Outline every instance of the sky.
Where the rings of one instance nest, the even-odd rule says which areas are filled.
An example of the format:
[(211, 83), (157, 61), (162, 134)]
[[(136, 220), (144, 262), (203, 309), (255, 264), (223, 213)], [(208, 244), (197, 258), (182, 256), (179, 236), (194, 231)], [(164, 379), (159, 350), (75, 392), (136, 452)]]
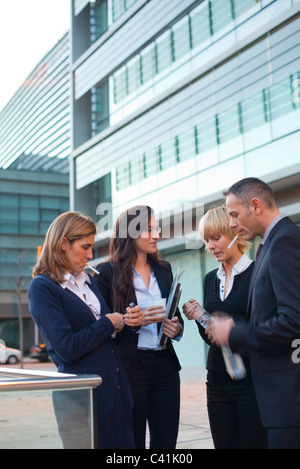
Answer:
[(0, 0), (0, 112), (3, 108), (43, 57), (47, 53), (54, 47), (57, 42), (70, 28), (70, 0)]

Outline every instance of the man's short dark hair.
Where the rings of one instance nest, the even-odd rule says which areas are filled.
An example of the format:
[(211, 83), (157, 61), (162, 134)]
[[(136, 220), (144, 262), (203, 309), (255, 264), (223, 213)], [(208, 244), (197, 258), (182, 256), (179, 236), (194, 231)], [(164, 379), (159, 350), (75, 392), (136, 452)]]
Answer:
[(277, 205), (275, 196), (270, 186), (261, 180), (253, 177), (249, 177), (241, 180), (232, 185), (227, 191), (224, 191), (224, 196), (226, 197), (230, 194), (234, 194), (243, 204), (249, 206), (250, 202), (253, 198), (257, 198), (263, 202), (268, 208), (273, 208)]

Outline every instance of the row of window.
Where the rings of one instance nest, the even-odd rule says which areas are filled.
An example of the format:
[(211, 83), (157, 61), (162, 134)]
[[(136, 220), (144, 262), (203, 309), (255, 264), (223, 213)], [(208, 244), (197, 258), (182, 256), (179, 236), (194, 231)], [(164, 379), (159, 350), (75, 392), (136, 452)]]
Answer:
[(69, 201), (68, 203), (68, 198), (64, 197), (46, 196), (27, 195), (13, 194), (1, 192), (0, 195), (0, 208), (5, 208), (12, 210), (15, 208), (19, 208), (21, 209), (26, 208), (31, 210), (40, 208), (41, 209), (58, 209), (63, 211), (68, 209)]
[(69, 201), (67, 197), (56, 197), (21, 195), (0, 193), (0, 233), (5, 234), (39, 234), (44, 235), (54, 219), (63, 212), (69, 210)]
[(112, 19), (113, 23), (115, 21), (123, 15), (137, 0), (112, 0)]
[[(109, 7), (108, 0), (97, 0), (91, 4), (91, 17), (90, 22), (91, 42), (95, 41), (108, 29), (109, 19)], [(114, 22), (118, 20), (137, 0), (111, 0), (111, 21)]]
[[(46, 169), (48, 161), (41, 157), (45, 156), (63, 158), (70, 156), (70, 118), (69, 51), (69, 34), (68, 32), (37, 66), (20, 89), (0, 116), (0, 165), (5, 169), (9, 167), (24, 154), (40, 157), (39, 166)], [(53, 160), (52, 164), (57, 163), (54, 170), (60, 171), (60, 160)]]
[[(141, 86), (166, 69), (193, 49), (215, 34), (237, 17), (259, 2), (255, 0), (206, 0), (196, 7), (128, 62), (105, 82), (91, 89), (91, 110), (92, 136), (96, 135), (110, 125), (110, 87), (112, 90), (112, 100), (115, 106)], [(97, 2), (99, 10), (104, 8), (103, 2)]]
[(207, 0), (196, 7), (188, 14), (175, 24), (128, 62), (113, 75), (113, 97), (115, 105), (119, 103), (141, 86), (158, 74), (162, 72), (172, 64), (181, 58), (213, 35), (217, 33), (232, 21), (250, 8), (259, 3), (259, 0)]
[(37, 254), (36, 249), (27, 249), (19, 250), (3, 248), (0, 248), (0, 257), (1, 261), (0, 266), (0, 291), (7, 290), (16, 290), (17, 284), (20, 280), (19, 275), (22, 279), (23, 290), (27, 290), (32, 279), (32, 269), (36, 262)]
[[(0, 269), (0, 284), (2, 284), (2, 278), (9, 276), (13, 280), (9, 288), (10, 290), (13, 289), (13, 286), (16, 285), (17, 275), (21, 275), (21, 277), (31, 277), (32, 272), (32, 268), (35, 263), (36, 259), (36, 252), (31, 254), (26, 252), (26, 259), (23, 259), (23, 252), (19, 255), (17, 254), (10, 262), (6, 262), (1, 260)], [(2, 259), (2, 254), (0, 251), (0, 253)]]
[(201, 154), (217, 146), (225, 143), (269, 122), (300, 108), (300, 71), (248, 98), (202, 122), (172, 139), (165, 142), (131, 161), (128, 162), (116, 169), (116, 189), (119, 191), (158, 173), (179, 163)]
[(1, 216), (0, 219), (0, 234), (6, 234), (39, 235), (45, 235), (51, 223), (57, 216), (61, 214), (61, 212), (57, 211), (50, 214), (42, 214), (42, 217), (48, 221), (41, 221), (39, 222), (27, 220), (28, 221), (22, 220), (8, 220)]

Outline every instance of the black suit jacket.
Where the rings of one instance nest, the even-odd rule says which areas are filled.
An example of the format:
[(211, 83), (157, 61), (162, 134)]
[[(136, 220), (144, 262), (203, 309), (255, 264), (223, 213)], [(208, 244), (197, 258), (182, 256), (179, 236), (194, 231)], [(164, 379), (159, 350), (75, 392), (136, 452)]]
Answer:
[[(137, 350), (138, 334), (134, 329), (128, 326), (124, 326), (123, 330), (119, 333), (116, 336), (115, 342), (126, 370), (131, 362)], [(113, 307), (112, 303), (113, 265), (109, 262), (105, 262), (98, 265), (97, 270), (101, 273), (94, 277), (97, 283), (101, 293), (111, 311)], [(163, 298), (167, 298), (169, 294), (172, 280), (172, 276), (170, 264), (164, 261), (168, 269), (165, 268), (153, 262), (149, 262), (155, 275)], [(178, 369), (182, 369), (170, 339), (167, 340), (167, 348)], [(179, 321), (183, 330), (183, 321), (178, 308), (176, 314), (179, 317)], [(131, 301), (137, 304), (137, 298), (133, 289)]]
[(248, 321), (247, 325), (237, 325), (232, 329), (229, 339), (232, 350), (236, 351), (247, 346), (251, 351), (251, 365), (253, 380), (264, 426), (269, 427), (300, 426), (300, 364), (294, 363), (292, 359), (293, 350), (292, 345), (293, 339), (300, 339), (300, 228), (293, 223), (289, 218), (285, 217), (276, 224), (271, 231), (259, 255), (254, 269), (249, 288)]

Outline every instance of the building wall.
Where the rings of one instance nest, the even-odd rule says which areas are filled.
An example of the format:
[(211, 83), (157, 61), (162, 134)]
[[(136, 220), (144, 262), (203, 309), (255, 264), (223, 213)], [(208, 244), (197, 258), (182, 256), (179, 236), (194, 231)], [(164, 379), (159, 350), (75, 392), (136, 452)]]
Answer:
[(69, 208), (69, 186), (68, 175), (58, 174), (49, 174), (29, 171), (7, 170), (0, 169), (0, 176), (0, 307), (0, 338), (18, 348), (19, 334), (18, 316), (19, 318), (18, 300), (20, 300), (22, 317), (24, 321), (25, 346), (27, 350), (34, 340), (34, 328), (28, 309), (27, 290), (32, 277), (32, 269), (36, 262), (38, 246), (42, 245), (47, 230), (54, 218)]
[[(86, 129), (76, 138), (74, 134), (71, 164), (71, 200), (73, 208), (95, 207), (94, 186), (105, 178), (110, 180), (113, 220), (123, 210), (138, 203), (144, 203), (153, 207), (161, 219), (169, 210), (184, 209), (186, 203), (203, 204), (205, 210), (212, 205), (223, 201), (222, 192), (235, 181), (246, 176), (257, 176), (271, 184), (279, 198), (280, 207), (299, 223), (299, 199), (300, 163), (296, 150), (300, 142), (300, 1), (259, 0), (147, 1), (135, 1), (114, 23), (108, 15), (107, 30), (73, 59), (73, 132), (80, 127)], [(199, 251), (187, 250), (185, 240), (162, 240), (160, 247), (162, 254), (170, 260), (175, 270), (178, 265), (184, 268), (182, 301), (194, 295), (201, 300), (203, 275), (217, 265), (203, 248)], [(204, 364), (206, 351), (192, 324), (186, 323), (186, 338), (176, 346), (184, 364)], [(81, 17), (90, 28), (92, 12), (89, 2), (84, 2), (83, 10), (73, 13), (72, 35), (74, 44), (84, 32), (76, 27)], [(99, 257), (106, 257), (108, 238), (102, 234), (98, 241)], [(112, 10), (112, 1), (106, 2), (108, 12)], [(256, 241), (249, 254), (253, 257)], [(103, 201), (99, 192), (98, 204)]]
[(70, 101), (70, 67), (69, 34), (68, 32), (41, 60), (0, 113), (0, 168), (22, 169), (44, 171), (54, 171), (67, 174), (69, 170), (69, 158), (71, 149)]
[(45, 234), (50, 224), (57, 215), (69, 209), (69, 160), (71, 149), (71, 99), (69, 33), (67, 33), (41, 60), (0, 113), (0, 338), (9, 345), (19, 348), (19, 326), (18, 317), (22, 316), (23, 323), (25, 352), (37, 338), (37, 334), (28, 310), (27, 289), (31, 279), (32, 269), (36, 261), (37, 247), (43, 244)]

